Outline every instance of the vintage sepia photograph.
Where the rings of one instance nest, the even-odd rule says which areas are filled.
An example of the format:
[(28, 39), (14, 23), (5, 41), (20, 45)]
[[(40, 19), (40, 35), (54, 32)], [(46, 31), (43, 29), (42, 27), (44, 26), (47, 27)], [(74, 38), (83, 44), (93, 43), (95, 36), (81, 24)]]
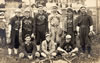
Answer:
[(0, 63), (100, 63), (100, 0), (0, 0)]

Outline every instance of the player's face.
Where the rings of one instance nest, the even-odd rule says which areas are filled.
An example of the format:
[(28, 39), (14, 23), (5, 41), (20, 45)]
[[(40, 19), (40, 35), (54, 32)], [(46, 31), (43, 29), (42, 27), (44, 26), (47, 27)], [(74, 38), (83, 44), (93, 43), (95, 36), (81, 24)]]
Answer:
[(74, 14), (70, 11), (66, 13), (69, 15), (71, 15)]
[(40, 7), (38, 11), (40, 14), (43, 14), (44, 10), (43, 12), (43, 7)]
[(82, 8), (79, 10), (83, 13), (86, 13), (86, 8)]
[(68, 13), (67, 11), (67, 14), (68, 18), (72, 18), (73, 14), (70, 10)]
[(46, 39), (48, 41), (50, 41), (50, 36), (47, 36)]
[(63, 13), (61, 14), (66, 15), (67, 13), (67, 11), (65, 10), (61, 12)]
[(53, 12), (56, 13), (57, 11), (57, 9), (53, 9)]
[(25, 15), (27, 17), (31, 16), (30, 15), (30, 12), (25, 12), (24, 16)]
[(30, 41), (31, 39), (31, 37), (29, 36), (25, 38), (26, 41)]
[(70, 43), (71, 39), (72, 38), (66, 38), (66, 43)]

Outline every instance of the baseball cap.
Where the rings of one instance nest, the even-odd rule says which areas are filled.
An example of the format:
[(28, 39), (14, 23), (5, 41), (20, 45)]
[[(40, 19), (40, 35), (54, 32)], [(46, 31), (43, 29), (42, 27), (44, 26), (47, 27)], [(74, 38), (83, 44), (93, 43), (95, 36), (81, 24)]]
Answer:
[(21, 12), (21, 9), (16, 9), (15, 12)]
[(66, 35), (66, 38), (69, 39), (71, 38), (71, 35)]
[(48, 36), (50, 36), (50, 34), (46, 34), (46, 38)]

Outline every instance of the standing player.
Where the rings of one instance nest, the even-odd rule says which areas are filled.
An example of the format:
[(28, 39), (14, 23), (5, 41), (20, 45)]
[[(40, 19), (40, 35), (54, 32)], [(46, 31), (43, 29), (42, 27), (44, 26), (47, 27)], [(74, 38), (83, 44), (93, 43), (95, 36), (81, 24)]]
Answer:
[(38, 10), (38, 14), (37, 14), (34, 19), (35, 21), (35, 25), (36, 33), (37, 47), (39, 51), (40, 49), (40, 45), (43, 40), (45, 40), (45, 35), (48, 31), (48, 16), (45, 12), (44, 14), (43, 6), (40, 6)]
[(7, 24), (5, 23), (7, 23), (5, 19), (4, 14), (4, 12), (1, 12), (0, 15), (2, 15), (4, 16), (0, 16), (0, 45), (3, 47), (5, 47), (6, 43), (6, 30)]
[(55, 42), (56, 42), (57, 45), (59, 45), (61, 41), (61, 38), (60, 37), (62, 33), (60, 26), (60, 16), (57, 11), (58, 7), (57, 6), (53, 6), (52, 11), (53, 12), (49, 15), (48, 20), (49, 33), (51, 34), (51, 39)]
[(75, 45), (75, 39), (74, 28), (74, 24), (75, 26), (74, 21), (74, 20), (73, 16), (74, 18), (73, 14), (73, 10), (70, 8), (68, 8), (67, 11), (67, 24), (64, 25), (67, 25), (67, 34), (71, 35), (71, 36), (73, 40), (71, 41), (73, 45), (74, 43)]
[(24, 16), (22, 20), (22, 39), (24, 43), (25, 40), (24, 39), (26, 34), (28, 34), (32, 37), (36, 37), (34, 35), (35, 29), (35, 25), (34, 20), (30, 15), (30, 10), (29, 9), (25, 9)]
[(11, 18), (11, 20), (9, 24), (9, 26), (11, 30), (11, 42), (9, 43), (8, 54), (11, 55), (12, 54), (12, 50), (14, 47), (14, 54), (17, 54), (18, 53), (19, 43), (19, 32), (21, 21), (21, 16), (20, 18), (21, 10), (19, 9), (18, 8), (15, 12), (15, 16)]
[(88, 57), (90, 57), (91, 47), (91, 42), (89, 34), (92, 32), (93, 32), (93, 21), (91, 16), (86, 13), (86, 7), (82, 7), (80, 8), (81, 14), (77, 19), (76, 22), (77, 20), (77, 32), (80, 38), (81, 52), (84, 53), (87, 51), (88, 53)]

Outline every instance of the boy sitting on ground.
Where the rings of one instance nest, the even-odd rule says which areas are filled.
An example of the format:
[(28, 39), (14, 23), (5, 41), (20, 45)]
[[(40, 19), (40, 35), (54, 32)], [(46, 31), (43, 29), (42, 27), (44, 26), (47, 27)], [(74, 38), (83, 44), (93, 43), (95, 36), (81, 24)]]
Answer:
[(74, 44), (71, 44), (71, 35), (66, 35), (64, 43), (57, 48), (59, 54), (65, 57), (74, 56), (75, 56), (78, 51), (78, 48), (72, 45)]
[(46, 41), (45, 39), (42, 43), (42, 49), (41, 56), (45, 57), (46, 58), (47, 58), (50, 57), (48, 58), (56, 56), (55, 47), (55, 45), (54, 40), (53, 42), (50, 38), (50, 34), (46, 34)]
[(22, 46), (21, 48), (22, 52), (21, 53), (20, 51), (19, 58), (27, 57), (29, 59), (35, 59), (35, 57), (39, 58), (40, 57), (40, 53), (38, 51), (37, 53), (36, 43), (35, 45), (35, 40), (33, 41), (31, 41), (31, 36), (30, 35), (26, 35), (25, 40), (25, 41)]

